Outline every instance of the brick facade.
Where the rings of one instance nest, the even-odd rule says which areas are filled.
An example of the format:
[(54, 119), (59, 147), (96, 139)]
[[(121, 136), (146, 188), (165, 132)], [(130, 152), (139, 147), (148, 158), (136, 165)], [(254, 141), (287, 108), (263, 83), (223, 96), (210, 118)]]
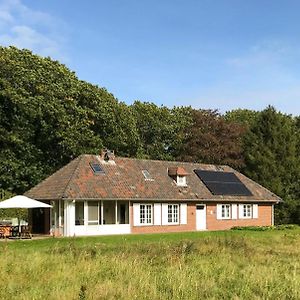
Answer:
[[(258, 219), (240, 219), (218, 220), (216, 217), (216, 203), (206, 203), (206, 218), (207, 230), (224, 230), (229, 229), (235, 226), (267, 226), (272, 225), (272, 204), (258, 204)], [(133, 226), (133, 209), (132, 202), (130, 205), (130, 215), (131, 233), (154, 233), (173, 232), (177, 232), (196, 231), (196, 203), (190, 202), (187, 206), (187, 225), (160, 225), (138, 226)]]
[(133, 209), (132, 204), (131, 202), (130, 209), (130, 216), (131, 232), (134, 233), (152, 233), (173, 232), (177, 232), (194, 231), (196, 230), (195, 205), (194, 203), (188, 203), (187, 208), (187, 224), (185, 225), (160, 225), (138, 226), (133, 226)]
[(258, 204), (258, 219), (240, 219), (218, 220), (216, 217), (216, 203), (208, 203), (207, 206), (206, 216), (207, 218), (207, 230), (222, 230), (229, 229), (235, 226), (267, 226), (272, 225), (272, 204)]

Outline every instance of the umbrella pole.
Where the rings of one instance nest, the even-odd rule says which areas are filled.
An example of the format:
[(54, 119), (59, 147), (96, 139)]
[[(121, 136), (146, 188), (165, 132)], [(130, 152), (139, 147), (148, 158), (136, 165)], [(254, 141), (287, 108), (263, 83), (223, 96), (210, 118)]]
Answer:
[(21, 232), (20, 223), (20, 219), (18, 216), (18, 225), (19, 233), (18, 237), (20, 238), (21, 236)]

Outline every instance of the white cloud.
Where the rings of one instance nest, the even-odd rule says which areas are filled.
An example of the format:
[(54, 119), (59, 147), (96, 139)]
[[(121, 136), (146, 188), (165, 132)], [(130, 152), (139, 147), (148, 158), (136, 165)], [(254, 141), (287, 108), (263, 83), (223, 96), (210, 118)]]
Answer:
[(68, 60), (64, 52), (65, 38), (63, 34), (63, 24), (61, 20), (57, 20), (49, 14), (31, 9), (22, 3), (21, 0), (0, 0), (0, 44), (4, 46), (15, 46), (19, 48), (26, 48), (31, 50), (35, 53), (45, 56), (49, 56), (55, 59), (61, 60), (65, 62)]

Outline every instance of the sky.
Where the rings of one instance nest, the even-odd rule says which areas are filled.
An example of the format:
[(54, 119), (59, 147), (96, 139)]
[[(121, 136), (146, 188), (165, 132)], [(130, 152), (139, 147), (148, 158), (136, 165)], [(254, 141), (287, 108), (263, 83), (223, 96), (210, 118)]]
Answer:
[(159, 0), (92, 0), (86, 1), (72, 0), (34, 0), (0, 0), (0, 45), (5, 46), (11, 45), (32, 50), (36, 54), (48, 56), (65, 64), (82, 79), (105, 88), (121, 101), (131, 104), (136, 100), (152, 102), (170, 107), (190, 105), (195, 108), (210, 109), (217, 109), (223, 112), (240, 108), (260, 110), (271, 104), (284, 113), (300, 115), (300, 1), (282, 0)]

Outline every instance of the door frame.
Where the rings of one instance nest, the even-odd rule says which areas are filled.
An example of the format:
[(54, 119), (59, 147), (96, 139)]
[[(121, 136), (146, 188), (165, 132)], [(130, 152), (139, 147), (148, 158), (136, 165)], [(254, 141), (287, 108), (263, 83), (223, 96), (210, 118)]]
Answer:
[[(199, 231), (207, 230), (207, 208), (206, 204), (202, 203), (198, 203), (197, 205), (196, 203), (196, 230)], [(205, 228), (199, 228), (198, 223), (198, 219), (197, 208), (198, 206), (202, 206), (204, 207), (203, 211), (204, 209), (205, 223)]]

